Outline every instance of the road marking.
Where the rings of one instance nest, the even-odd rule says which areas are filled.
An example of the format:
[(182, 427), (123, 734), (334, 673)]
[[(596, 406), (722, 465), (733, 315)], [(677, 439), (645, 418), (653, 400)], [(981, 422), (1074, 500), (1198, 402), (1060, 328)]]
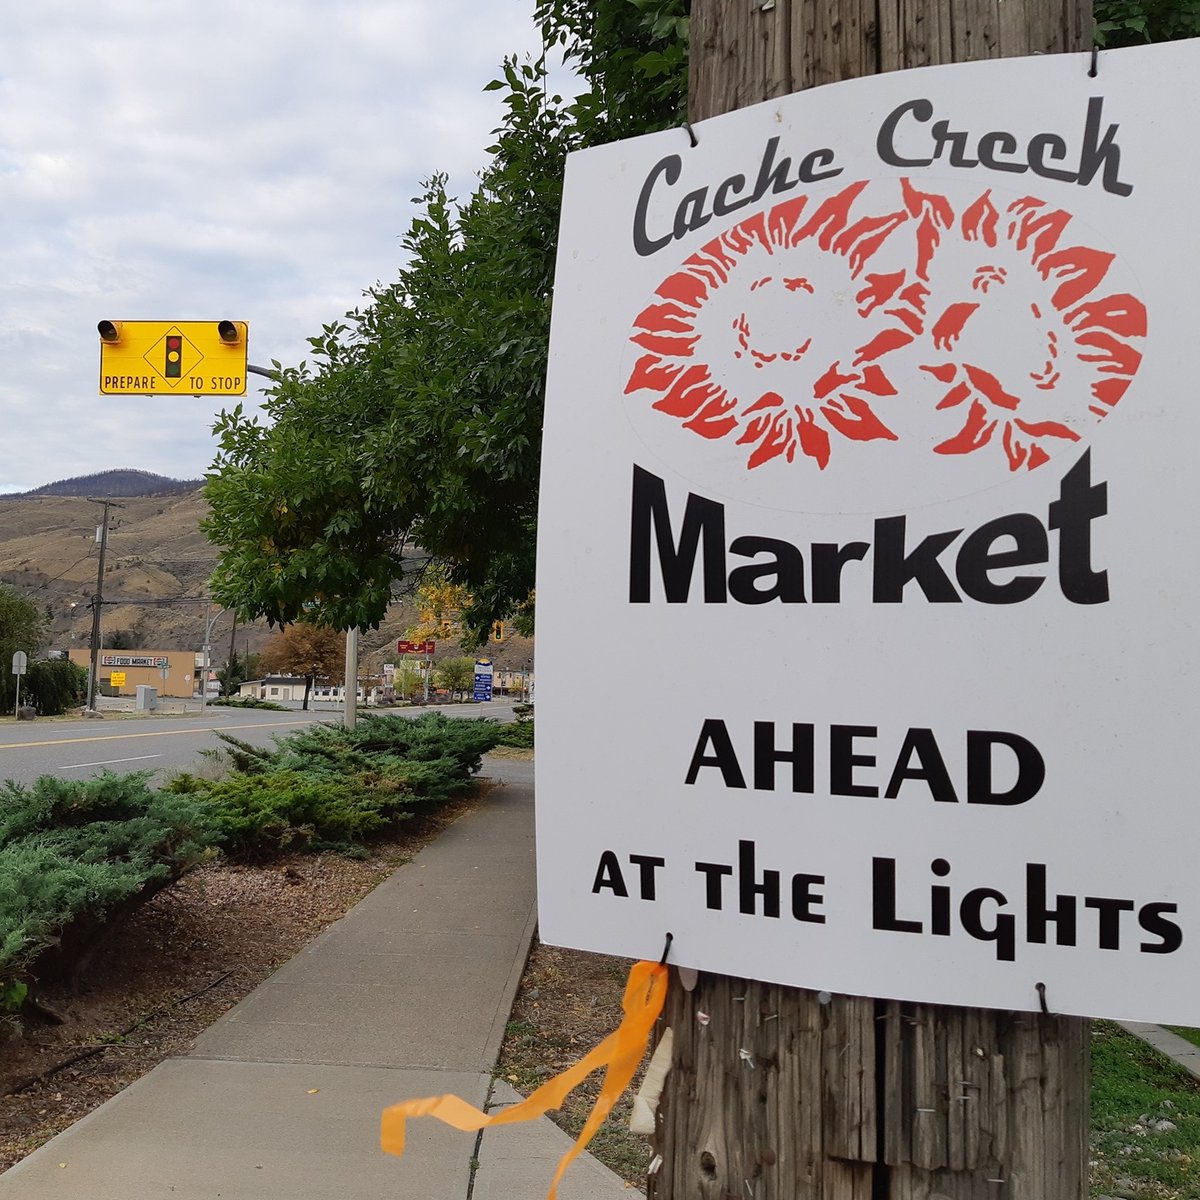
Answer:
[(135, 761), (140, 761), (162, 757), (160, 754), (147, 755), (114, 759), (112, 760), (103, 760), (80, 764), (70, 764), (58, 768), (63, 770), (74, 769), (78, 769), (90, 767)]
[[(214, 733), (219, 731), (214, 727), (205, 726), (199, 728), (89, 736), (22, 742), (0, 742), (0, 749), (24, 749), (48, 746), (140, 738)], [(234, 730), (280, 727), (311, 724), (311, 721), (290, 721), (288, 722), (266, 722), (234, 726)]]

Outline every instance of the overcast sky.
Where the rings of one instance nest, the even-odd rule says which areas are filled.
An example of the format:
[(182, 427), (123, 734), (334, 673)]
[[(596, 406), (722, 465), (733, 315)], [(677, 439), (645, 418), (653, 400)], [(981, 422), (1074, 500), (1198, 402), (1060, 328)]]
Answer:
[(365, 288), (394, 278), (420, 182), (436, 171), (448, 171), (455, 194), (468, 195), (502, 110), (496, 93), (481, 92), (507, 53), (527, 54), (539, 45), (528, 0), (104, 0), (41, 0), (5, 7), (0, 57), (0, 494), (107, 468), (131, 467), (187, 478), (200, 476), (213, 460), (212, 420), (228, 398), (98, 396), (99, 319), (247, 320), (251, 363), (296, 362), (305, 357), (305, 339), (358, 303)]

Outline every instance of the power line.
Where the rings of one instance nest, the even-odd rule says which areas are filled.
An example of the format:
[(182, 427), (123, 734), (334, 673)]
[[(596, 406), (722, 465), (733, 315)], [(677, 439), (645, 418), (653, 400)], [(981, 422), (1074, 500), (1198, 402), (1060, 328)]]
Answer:
[(63, 577), (81, 563), (91, 557), (91, 549), (83, 555), (58, 575), (45, 581), (32, 590), (42, 590)]

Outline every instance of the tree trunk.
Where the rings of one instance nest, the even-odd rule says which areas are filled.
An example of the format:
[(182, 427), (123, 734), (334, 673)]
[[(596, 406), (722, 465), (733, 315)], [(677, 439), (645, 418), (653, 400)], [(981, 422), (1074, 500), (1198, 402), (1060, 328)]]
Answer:
[[(702, 976), (690, 992), (674, 972), (664, 1023), (674, 1029), (674, 1061), (663, 1092), (656, 1146), (662, 1162), (649, 1181), (650, 1200), (1077, 1200), (1086, 1195), (1089, 1025), (1082, 1019), (835, 996), (718, 976)], [(693, 121), (811, 86), (901, 68), (1015, 55), (1086, 50), (1091, 45), (1091, 0), (754, 0), (750, 3), (693, 0), (688, 114)]]
[(311, 692), (315, 678), (314, 674), (305, 674), (305, 689), (302, 706), (302, 711), (308, 711)]

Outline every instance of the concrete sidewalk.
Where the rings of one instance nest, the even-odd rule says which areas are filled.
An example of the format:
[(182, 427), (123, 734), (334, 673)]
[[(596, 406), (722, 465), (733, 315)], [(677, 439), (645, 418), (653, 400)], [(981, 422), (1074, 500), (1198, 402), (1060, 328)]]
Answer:
[[(189, 1056), (170, 1059), (0, 1177), (1, 1200), (467, 1200), (531, 1200), (545, 1195), (557, 1161), (571, 1141), (547, 1120), (485, 1132), (480, 1141), (428, 1119), (409, 1122), (409, 1144), (402, 1160), (384, 1155), (377, 1146), (381, 1109), (398, 1100), (452, 1091), (478, 1106), (514, 1102), (515, 1092), (490, 1079), (535, 924), (532, 763), (488, 759), (483, 773), (504, 782), (484, 807), (454, 825), (199, 1037)], [(568, 1170), (560, 1200), (615, 1200), (635, 1193), (588, 1155)]]

